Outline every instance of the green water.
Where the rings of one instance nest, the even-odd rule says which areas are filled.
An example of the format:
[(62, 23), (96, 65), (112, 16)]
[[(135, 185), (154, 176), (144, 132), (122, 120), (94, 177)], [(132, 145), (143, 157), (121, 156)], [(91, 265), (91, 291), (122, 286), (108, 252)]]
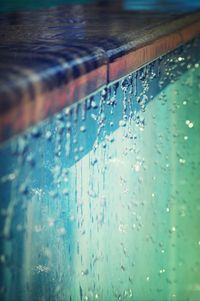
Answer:
[(32, 0), (1, 0), (0, 5), (0, 13), (13, 13), (19, 11), (35, 10), (48, 8), (55, 7), (61, 5), (71, 5), (78, 4), (76, 5), (82, 4), (94, 4), (96, 0), (45, 0), (39, 1), (41, 0), (36, 1)]
[(44, 121), (0, 146), (0, 301), (6, 301), (127, 301), (200, 301), (200, 98), (200, 65), (198, 56), (200, 39), (198, 39), (165, 56), (101, 90), (84, 100)]
[[(84, 293), (84, 300), (96, 300), (126, 300), (149, 301), (182, 300), (200, 301), (200, 212), (200, 123), (199, 119), (200, 111), (200, 85), (198, 77), (200, 68), (197, 63), (195, 68), (188, 71), (180, 77), (178, 81), (168, 86), (158, 95), (152, 101), (141, 115), (145, 122), (145, 126), (135, 127), (133, 122), (128, 123), (107, 137), (112, 142), (105, 151), (103, 144), (97, 151), (90, 153), (70, 169), (71, 198), (82, 208), (77, 213), (74, 209), (74, 218), (81, 223), (80, 229), (76, 229), (74, 234), (79, 245), (79, 252), (74, 260), (75, 277), (72, 294), (75, 300), (80, 300), (79, 289), (80, 283)], [(91, 166), (94, 155), (98, 160), (95, 165)], [(94, 261), (94, 253), (96, 260), (94, 266), (90, 270), (90, 263)], [(135, 143), (129, 138), (131, 134), (137, 138)], [(84, 256), (81, 262), (80, 253)]]

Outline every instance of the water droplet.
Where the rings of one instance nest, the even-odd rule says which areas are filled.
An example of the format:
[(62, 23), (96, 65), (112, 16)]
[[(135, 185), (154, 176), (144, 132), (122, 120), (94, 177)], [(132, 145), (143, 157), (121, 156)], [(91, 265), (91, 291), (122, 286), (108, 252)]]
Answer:
[(80, 129), (81, 132), (85, 132), (86, 131), (86, 127), (85, 126), (81, 126)]
[(38, 233), (42, 231), (42, 226), (40, 225), (35, 225), (34, 229), (36, 233)]
[(0, 256), (0, 262), (2, 263), (6, 263), (6, 256), (2, 254)]
[(194, 125), (191, 121), (188, 125), (189, 128), (193, 128)]
[(180, 62), (185, 60), (184, 59), (183, 57), (178, 57), (178, 61)]
[(50, 140), (52, 136), (52, 133), (49, 131), (47, 131), (46, 135), (45, 133), (45, 138), (48, 140)]
[(79, 159), (79, 155), (75, 155), (74, 160), (77, 162)]
[(37, 138), (39, 138), (41, 135), (42, 134), (39, 128), (38, 127), (34, 127), (31, 132), (32, 137)]
[(126, 232), (126, 225), (125, 225), (121, 223), (118, 228), (120, 232), (124, 232), (122, 233)]
[(108, 91), (106, 87), (105, 90), (104, 88), (101, 92), (101, 98), (104, 102), (106, 100), (108, 92), (107, 94)]
[(48, 218), (48, 222), (47, 220), (48, 224), (49, 225), (47, 226), (52, 227), (54, 226), (54, 222), (55, 222), (53, 218)]
[(182, 158), (180, 158), (179, 161), (181, 164), (185, 164), (186, 160)]
[(97, 103), (93, 100), (91, 102), (91, 107), (94, 109), (98, 108), (98, 107)]
[(174, 225), (171, 230), (173, 232), (177, 231), (176, 230), (176, 227)]
[(27, 157), (27, 162), (33, 167), (35, 164), (35, 162), (33, 154), (29, 154)]
[(19, 135), (18, 144), (18, 153), (21, 155), (23, 155), (27, 152), (28, 148), (28, 143), (26, 137), (20, 136)]
[(119, 123), (120, 128), (121, 127), (125, 127), (126, 126), (126, 122), (124, 120), (120, 120)]
[(57, 232), (59, 236), (64, 236), (66, 233), (66, 231), (64, 227), (62, 227), (58, 229)]
[(35, 268), (38, 273), (48, 273), (50, 270), (48, 266), (41, 265), (37, 265), (36, 268)]
[(161, 273), (159, 274), (165, 273), (165, 269), (160, 269), (159, 273)]
[(92, 167), (93, 166), (96, 164), (97, 164), (98, 161), (97, 158), (95, 158), (91, 160)]
[(138, 163), (136, 163), (134, 167), (134, 170), (137, 172), (141, 171), (140, 170), (140, 164)]
[(106, 139), (107, 141), (111, 143), (113, 143), (115, 139), (113, 139), (115, 138), (111, 135), (108, 136), (107, 134)]
[(66, 187), (64, 190), (63, 188), (63, 193), (65, 196), (69, 194), (69, 191)]
[(71, 122), (68, 121), (66, 124), (66, 128), (69, 130), (71, 127)]
[(83, 276), (87, 276), (89, 274), (89, 270), (87, 269), (86, 269), (82, 271), (81, 274)]
[(23, 194), (23, 195), (27, 195), (29, 190), (28, 189), (28, 185), (25, 183), (24, 183), (20, 186), (19, 191), (19, 192)]

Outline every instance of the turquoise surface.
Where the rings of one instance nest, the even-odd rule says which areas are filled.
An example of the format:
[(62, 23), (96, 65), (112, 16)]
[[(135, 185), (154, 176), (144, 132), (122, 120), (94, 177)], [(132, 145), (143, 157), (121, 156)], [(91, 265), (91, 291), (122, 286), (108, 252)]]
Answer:
[(13, 13), (17, 11), (36, 10), (44, 8), (48, 8), (53, 7), (60, 5), (71, 4), (91, 4), (97, 2), (94, 0), (44, 0), (40, 1), (28, 0), (1, 0), (0, 11), (0, 13)]
[(105, 301), (123, 300), (142, 301), (200, 301), (200, 262), (199, 258), (200, 244), (200, 125), (199, 121), (200, 103), (199, 99), (200, 91), (199, 79), (200, 75), (199, 38), (188, 44), (101, 90), (71, 107), (66, 109), (0, 146), (0, 255), (1, 301), (40, 301), (90, 301), (98, 300)]
[(124, 0), (123, 3), (124, 8), (130, 10), (149, 10), (149, 9), (153, 10), (170, 11), (187, 11), (194, 10), (200, 8), (200, 5), (199, 0), (187, 1), (189, 0)]

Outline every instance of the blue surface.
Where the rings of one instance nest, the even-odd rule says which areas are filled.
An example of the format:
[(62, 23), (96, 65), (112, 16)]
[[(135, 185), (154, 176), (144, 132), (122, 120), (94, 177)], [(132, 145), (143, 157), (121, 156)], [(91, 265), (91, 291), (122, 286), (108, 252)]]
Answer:
[[(0, 185), (1, 213), (0, 254), (5, 262), (0, 271), (2, 285), (1, 296), (1, 301), (15, 301), (64, 300), (71, 301), (84, 300), (84, 282), (78, 289), (78, 298), (76, 279), (77, 275), (74, 268), (78, 252), (75, 228), (70, 211), (83, 210), (77, 206), (77, 190), (73, 188), (77, 185), (77, 173), (68, 178), (70, 167), (73, 171), (76, 165), (81, 163), (92, 149), (95, 155), (95, 143), (107, 146), (108, 139), (120, 126), (124, 127), (128, 119), (133, 119), (134, 126), (143, 127), (145, 120), (140, 117), (140, 112), (148, 108), (150, 101), (163, 91), (170, 83), (176, 81), (188, 68), (189, 63), (192, 67), (199, 59), (199, 38), (191, 43), (184, 46), (134, 73), (115, 84), (110, 85), (107, 89), (99, 92), (95, 96), (76, 104), (72, 107), (66, 109), (0, 146)], [(95, 156), (90, 158), (91, 168), (97, 163)], [(148, 92), (145, 97), (142, 91), (149, 85)], [(96, 186), (98, 179), (94, 177), (92, 185)], [(56, 215), (56, 220), (44, 219)], [(81, 218), (77, 223), (77, 227), (81, 229)], [(45, 222), (48, 222), (49, 228), (45, 228)], [(165, 75), (170, 70), (169, 76)], [(116, 150), (119, 145), (115, 145)]]

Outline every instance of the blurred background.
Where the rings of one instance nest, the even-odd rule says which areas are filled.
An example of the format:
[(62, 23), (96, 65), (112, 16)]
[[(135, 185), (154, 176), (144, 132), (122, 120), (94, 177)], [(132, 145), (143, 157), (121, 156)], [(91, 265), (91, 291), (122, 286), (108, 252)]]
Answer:
[(166, 11), (175, 10), (188, 11), (200, 8), (200, 0), (36, 0), (0, 0), (0, 12), (12, 12), (20, 10), (26, 10), (39, 9), (47, 7), (53, 7), (58, 5), (69, 4), (96, 4), (102, 6), (115, 6), (115, 8), (122, 8), (126, 10), (162, 10)]

